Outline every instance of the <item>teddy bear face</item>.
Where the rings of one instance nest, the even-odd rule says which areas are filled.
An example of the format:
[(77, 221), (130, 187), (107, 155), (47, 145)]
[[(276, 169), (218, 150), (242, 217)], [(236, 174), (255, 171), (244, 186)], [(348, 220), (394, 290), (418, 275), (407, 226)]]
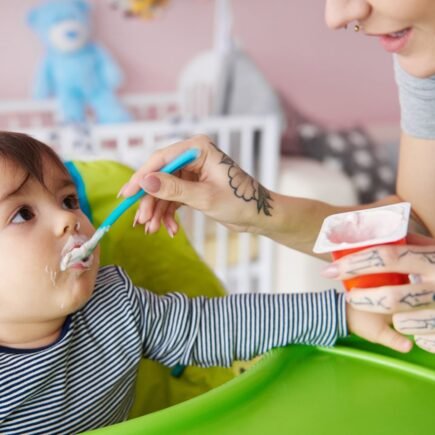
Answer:
[(29, 15), (29, 23), (40, 35), (47, 47), (51, 48), (63, 53), (70, 53), (78, 50), (88, 43), (90, 36), (90, 28), (89, 5), (82, 0), (51, 0), (32, 10)]
[(50, 30), (48, 39), (51, 46), (61, 52), (68, 53), (76, 51), (85, 46), (89, 39), (89, 32), (88, 27), (81, 22), (73, 19), (67, 19), (69, 20), (62, 21), (52, 26)]

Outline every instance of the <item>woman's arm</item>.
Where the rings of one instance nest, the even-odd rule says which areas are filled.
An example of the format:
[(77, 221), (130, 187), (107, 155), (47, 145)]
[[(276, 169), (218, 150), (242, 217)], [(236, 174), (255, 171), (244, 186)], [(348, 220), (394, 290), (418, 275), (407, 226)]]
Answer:
[[(372, 204), (348, 207), (339, 207), (315, 200), (287, 196), (269, 191), (242, 170), (231, 158), (226, 155), (206, 136), (197, 136), (155, 152), (145, 164), (133, 176), (120, 192), (124, 196), (133, 195), (141, 187), (151, 194), (142, 199), (135, 221), (140, 224), (144, 224), (146, 232), (153, 233), (158, 230), (162, 221), (170, 233), (175, 234), (178, 228), (174, 218), (175, 211), (181, 204), (185, 204), (204, 213), (208, 216), (235, 231), (248, 232), (265, 235), (279, 243), (313, 256), (312, 249), (323, 221), (326, 216), (336, 213), (390, 204), (400, 201), (399, 197), (391, 196)], [(188, 148), (197, 148), (201, 151), (199, 158), (180, 172), (177, 176), (155, 172)]]
[(409, 201), (412, 205), (415, 220), (426, 228), (428, 235), (435, 236), (435, 140), (421, 139), (415, 138), (403, 132), (401, 138), (397, 186), (397, 192), (402, 201)]

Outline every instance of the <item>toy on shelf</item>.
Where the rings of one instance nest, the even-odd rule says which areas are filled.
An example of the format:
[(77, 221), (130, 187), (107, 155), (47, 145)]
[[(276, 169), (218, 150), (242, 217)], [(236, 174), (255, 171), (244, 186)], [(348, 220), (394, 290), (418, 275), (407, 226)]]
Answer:
[(144, 19), (151, 19), (155, 17), (159, 12), (168, 2), (168, 0), (110, 0), (111, 6), (122, 11), (126, 17), (138, 17)]
[(34, 97), (41, 99), (53, 96), (57, 99), (63, 123), (79, 123), (86, 121), (86, 108), (92, 108), (97, 123), (116, 123), (130, 120), (131, 116), (118, 100), (114, 91), (120, 84), (122, 80), (121, 71), (106, 51), (91, 39), (91, 21), (89, 4), (82, 0), (50, 0), (36, 7), (29, 13), (28, 21), (31, 26), (40, 36), (46, 48), (46, 53), (35, 82), (33, 91)]

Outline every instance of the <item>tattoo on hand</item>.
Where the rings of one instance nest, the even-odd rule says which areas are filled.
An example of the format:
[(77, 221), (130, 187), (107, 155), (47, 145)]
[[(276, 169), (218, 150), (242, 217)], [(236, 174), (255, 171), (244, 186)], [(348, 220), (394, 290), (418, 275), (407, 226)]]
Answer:
[(268, 190), (265, 188), (252, 177), (245, 172), (229, 157), (224, 153), (213, 143), (211, 143), (222, 155), (221, 161), (218, 163), (228, 165), (228, 170), (227, 172), (230, 186), (234, 192), (235, 196), (247, 202), (251, 201), (255, 201), (257, 208), (257, 212), (259, 215), (262, 211), (266, 216), (271, 216), (271, 209), (273, 209), (270, 203), (272, 198)]
[(435, 352), (435, 339), (429, 338), (418, 337), (415, 341), (421, 347), (432, 352)]
[(420, 256), (423, 261), (426, 261), (430, 263), (435, 265), (435, 251), (429, 252), (416, 251), (410, 250), (409, 249), (400, 254), (399, 258), (402, 258), (409, 254), (414, 255)]
[(406, 295), (400, 299), (399, 303), (405, 304), (411, 307), (420, 307), (429, 305), (433, 301), (435, 301), (435, 292), (428, 290), (424, 290), (415, 294), (411, 292)]
[(376, 250), (356, 256), (355, 260), (352, 261), (351, 265), (351, 269), (345, 272), (350, 275), (354, 275), (361, 272), (362, 270), (370, 268), (386, 266), (382, 258), (377, 250)]
[[(406, 319), (400, 322), (401, 326), (400, 327), (401, 331), (410, 330), (435, 330), (435, 316), (433, 317), (418, 319), (419, 318), (413, 319)], [(404, 325), (409, 323), (407, 322), (415, 322), (409, 326)]]
[(377, 307), (375, 306), (381, 307), (387, 310), (391, 310), (391, 307), (387, 306), (384, 301), (386, 299), (386, 295), (376, 300), (376, 298), (372, 298), (367, 296), (365, 296), (361, 298), (356, 298), (352, 297), (350, 298), (349, 303), (356, 306), (368, 306)]

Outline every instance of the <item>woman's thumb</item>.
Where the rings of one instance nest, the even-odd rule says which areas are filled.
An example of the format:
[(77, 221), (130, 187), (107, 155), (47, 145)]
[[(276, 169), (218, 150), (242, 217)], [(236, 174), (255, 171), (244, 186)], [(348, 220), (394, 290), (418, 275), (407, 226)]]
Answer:
[(154, 173), (146, 176), (139, 183), (142, 188), (148, 193), (158, 198), (170, 201), (185, 203), (187, 203), (186, 199), (189, 198), (191, 199), (195, 196), (190, 192), (193, 188), (192, 183), (170, 174), (160, 173)]

